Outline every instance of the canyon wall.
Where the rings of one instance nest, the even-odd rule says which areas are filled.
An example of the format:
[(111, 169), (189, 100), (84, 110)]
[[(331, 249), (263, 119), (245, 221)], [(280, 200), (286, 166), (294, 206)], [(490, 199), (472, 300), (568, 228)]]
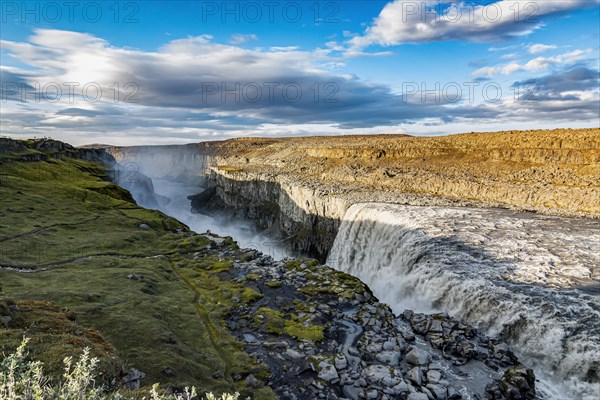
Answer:
[(243, 218), (253, 220), (262, 229), (268, 230), (284, 241), (293, 251), (307, 254), (324, 261), (334, 241), (341, 219), (350, 205), (344, 198), (330, 196), (311, 187), (295, 185), (294, 182), (283, 180), (273, 176), (263, 176), (250, 173), (232, 173), (215, 168), (209, 179), (210, 186), (207, 191), (191, 198), (193, 208), (199, 212), (208, 213), (225, 210)]
[(281, 138), (247, 138), (180, 146), (108, 148), (118, 161), (135, 161), (147, 175), (154, 177), (178, 177), (203, 176), (209, 178), (202, 185), (211, 189), (212, 198), (206, 194), (195, 199), (194, 207), (215, 210), (221, 208), (233, 210), (239, 215), (256, 220), (263, 227), (278, 231), (298, 249), (323, 259), (331, 246), (345, 212), (352, 204), (370, 202), (436, 206), (500, 207), (548, 214), (597, 218), (600, 214), (600, 129), (558, 129), (549, 131), (515, 131), (488, 133), (475, 133), (437, 137), (416, 137), (397, 135)]
[(319, 258), (326, 257), (346, 211), (352, 204), (368, 202), (391, 203), (426, 206), (463, 206), (508, 208), (548, 214), (596, 218), (600, 216), (600, 129), (580, 129), (576, 130), (531, 131), (466, 134), (440, 137), (419, 138), (399, 135), (289, 138), (285, 139), (238, 139), (213, 144), (214, 164), (209, 182), (215, 188), (214, 197), (223, 206), (270, 227), (276, 226), (287, 237), (292, 238), (297, 248)]
[(218, 149), (217, 166), (231, 172), (251, 172), (257, 175), (291, 179), (303, 186), (318, 187), (327, 192), (346, 197), (352, 202), (382, 200), (387, 197), (392, 203), (396, 197), (401, 201), (406, 196), (443, 198), (448, 202), (468, 200), (477, 205), (492, 205), (540, 212), (587, 216), (600, 216), (600, 128), (571, 130), (497, 132), (421, 138), (395, 135), (334, 137), (315, 137), (280, 139), (241, 139), (223, 142)]

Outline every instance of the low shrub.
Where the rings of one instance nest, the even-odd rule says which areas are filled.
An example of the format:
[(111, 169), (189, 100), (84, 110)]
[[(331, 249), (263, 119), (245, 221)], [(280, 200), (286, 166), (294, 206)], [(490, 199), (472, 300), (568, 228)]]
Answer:
[[(14, 353), (7, 356), (0, 362), (0, 399), (7, 400), (129, 400), (126, 394), (118, 392), (108, 392), (102, 387), (96, 387), (94, 377), (94, 370), (98, 362), (97, 358), (90, 358), (87, 347), (75, 363), (71, 357), (64, 358), (65, 369), (61, 381), (52, 386), (43, 374), (43, 364), (38, 361), (28, 361), (27, 357), (26, 348), (29, 338), (24, 338), (21, 344)], [(186, 388), (182, 394), (163, 394), (159, 391), (158, 384), (155, 384), (148, 393), (148, 400), (186, 400), (199, 399), (195, 388)], [(220, 398), (211, 393), (206, 393), (205, 400), (238, 400), (240, 393), (230, 394), (222, 394)]]

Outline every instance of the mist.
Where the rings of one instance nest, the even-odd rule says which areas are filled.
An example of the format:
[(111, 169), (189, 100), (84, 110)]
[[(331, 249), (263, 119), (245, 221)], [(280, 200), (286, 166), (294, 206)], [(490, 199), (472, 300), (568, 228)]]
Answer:
[(132, 194), (137, 202), (144, 207), (157, 209), (187, 225), (192, 230), (197, 233), (205, 233), (209, 232), (221, 236), (231, 236), (241, 248), (249, 248), (257, 250), (272, 257), (276, 260), (299, 255), (290, 250), (283, 241), (258, 230), (251, 221), (242, 219), (231, 214), (221, 213), (214, 215), (208, 215), (192, 211), (191, 204), (188, 196), (203, 192), (204, 188), (174, 179), (165, 178), (161, 179), (153, 178), (152, 182), (156, 200), (148, 200), (149, 196), (141, 196), (138, 191), (133, 191)]

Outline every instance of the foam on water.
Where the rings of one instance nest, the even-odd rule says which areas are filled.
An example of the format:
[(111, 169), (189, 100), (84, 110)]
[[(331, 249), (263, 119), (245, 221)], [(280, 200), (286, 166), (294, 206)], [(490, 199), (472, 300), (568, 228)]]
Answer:
[(354, 205), (346, 213), (328, 260), (328, 264), (357, 276), (367, 283), (378, 297), (399, 313), (407, 308), (420, 312), (443, 311), (467, 321), (489, 334), (506, 340), (523, 363), (534, 368), (539, 380), (539, 393), (545, 398), (595, 400), (600, 392), (600, 274), (600, 221), (553, 217), (495, 209), (482, 209), (439, 207), (420, 207), (370, 203)]

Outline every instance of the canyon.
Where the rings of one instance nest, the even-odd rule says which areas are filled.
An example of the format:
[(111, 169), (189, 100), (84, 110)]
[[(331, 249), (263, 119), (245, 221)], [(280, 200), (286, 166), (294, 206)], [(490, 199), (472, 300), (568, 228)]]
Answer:
[[(250, 138), (176, 146), (154, 146), (74, 148), (56, 141), (2, 142), (3, 196), (2, 244), (8, 244), (0, 266), (3, 290), (21, 305), (16, 312), (8, 302), (5, 319), (11, 335), (26, 325), (23, 310), (36, 310), (41, 300), (63, 301), (77, 312), (79, 322), (96, 329), (115, 345), (109, 355), (128, 358), (127, 367), (142, 368), (151, 380), (174, 383), (200, 382), (205, 390), (240, 388), (254, 398), (311, 399), (321, 395), (343, 399), (478, 399), (593, 399), (600, 386), (600, 204), (600, 129), (481, 133), (425, 138), (396, 135), (270, 139)], [(56, 207), (44, 215), (37, 188), (54, 179), (58, 183), (43, 199)], [(125, 304), (144, 304), (136, 315), (144, 322), (129, 332), (119, 318), (134, 322)], [(117, 283), (131, 298), (102, 289), (117, 273), (128, 278)], [(90, 287), (74, 287), (85, 267), (90, 269)], [(201, 326), (203, 341), (191, 340), (186, 326)], [(32, 238), (53, 251), (24, 251)], [(195, 360), (203, 377), (186, 370), (184, 359)], [(108, 304), (122, 304), (114, 316), (98, 311)], [(178, 300), (193, 294), (192, 307), (178, 305)], [(161, 334), (144, 337), (143, 332), (156, 324)], [(183, 358), (166, 357), (174, 344)], [(150, 305), (158, 298), (170, 315)], [(122, 342), (128, 335), (139, 336), (139, 343)], [(146, 353), (146, 344), (159, 350), (156, 356)], [(42, 281), (48, 282), (40, 292), (30, 290)], [(214, 367), (201, 354), (210, 354), (217, 361)], [(12, 233), (13, 219), (23, 232)], [(94, 251), (87, 240), (95, 240), (100, 248)], [(117, 324), (117, 331), (107, 330), (107, 324)], [(142, 292), (125, 288), (137, 284)], [(66, 299), (61, 286), (69, 286)]]
[(276, 231), (297, 251), (325, 260), (346, 211), (355, 203), (373, 202), (428, 206), (458, 206), (499, 207), (544, 214), (596, 218), (600, 215), (600, 129), (579, 129), (545, 131), (515, 131), (488, 133), (475, 133), (437, 137), (413, 137), (402, 135), (347, 136), (343, 137), (306, 137), (279, 139), (247, 138), (182, 146), (130, 147), (124, 148), (110, 147), (106, 149), (119, 162), (155, 178), (193, 179), (206, 180), (201, 186), (209, 191), (191, 203), (198, 209), (228, 209), (256, 221), (261, 228)]
[[(45, 373), (51, 383), (60, 377), (63, 357), (91, 356), (95, 372), (95, 390), (114, 398), (134, 399), (145, 396), (158, 383), (165, 386), (158, 391), (166, 395), (182, 394), (191, 384), (201, 392), (234, 392), (251, 399), (375, 399), (478, 399), (482, 394), (491, 399), (535, 398), (536, 385), (534, 372), (522, 365), (507, 345), (446, 314), (393, 313), (389, 306), (380, 302), (370, 289), (356, 277), (303, 257), (277, 260), (254, 249), (241, 247), (231, 238), (208, 232), (200, 233), (167, 214), (135, 203), (150, 202), (175, 214), (182, 199), (175, 193), (156, 194), (153, 179), (138, 172), (134, 178), (106, 152), (95, 149), (79, 149), (50, 139), (8, 140), (0, 148), (0, 257), (0, 351), (5, 354), (27, 338), (29, 356), (44, 363)], [(178, 210), (185, 221), (190, 216)]]
[[(189, 145), (175, 161), (170, 161), (176, 147), (169, 147), (163, 159), (158, 148), (151, 153), (154, 165), (163, 165), (157, 178), (173, 177), (183, 181), (201, 179), (201, 193), (190, 196), (192, 208), (198, 213), (228, 215), (231, 221), (252, 221), (263, 234), (274, 238), (294, 252), (307, 255), (361, 278), (399, 315), (406, 308), (424, 312), (448, 312), (507, 342), (545, 379), (537, 389), (549, 398), (563, 398), (560, 391), (575, 392), (582, 398), (591, 398), (600, 386), (598, 375), (600, 363), (599, 335), (600, 251), (600, 129), (494, 132), (423, 138), (400, 135), (289, 138), (283, 139), (251, 138), (205, 143), (195, 147), (194, 165), (187, 164)], [(106, 149), (121, 162), (132, 163), (146, 174), (148, 154), (143, 147)], [(460, 299), (461, 293), (469, 293), (469, 300)], [(177, 163), (173, 170), (163, 166)]]

